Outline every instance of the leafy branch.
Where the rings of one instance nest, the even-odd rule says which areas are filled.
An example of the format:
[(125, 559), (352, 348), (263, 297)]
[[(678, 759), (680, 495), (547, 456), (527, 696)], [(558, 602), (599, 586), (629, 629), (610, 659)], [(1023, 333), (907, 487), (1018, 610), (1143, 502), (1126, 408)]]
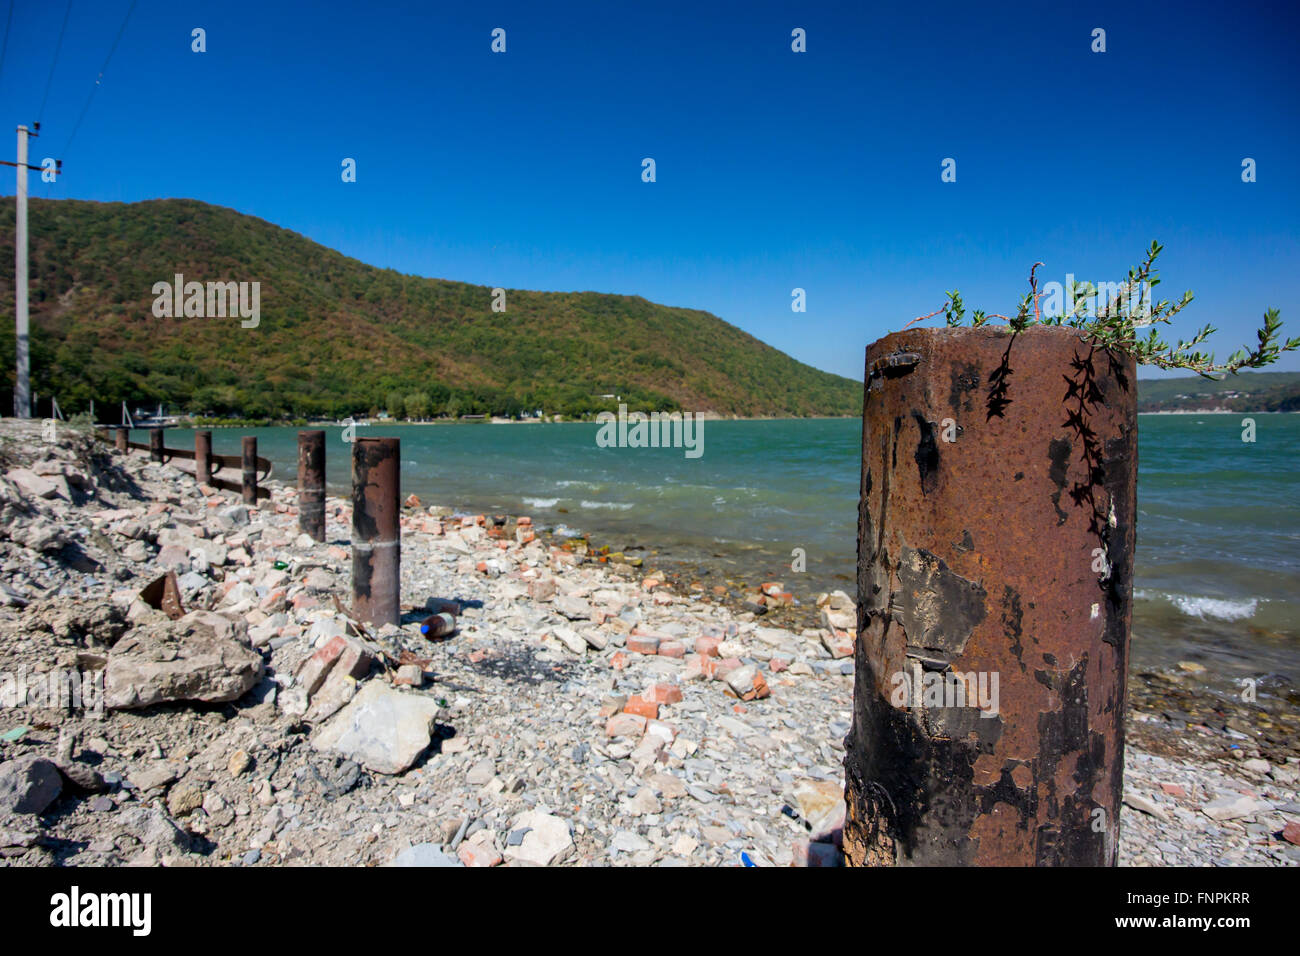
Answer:
[[(1151, 305), (1152, 290), (1161, 282), (1154, 264), (1163, 247), (1154, 240), (1139, 266), (1129, 270), (1125, 282), (1110, 285), (1108, 298), (1088, 314), (1100, 291), (1093, 284), (1069, 282), (1060, 314), (1044, 317), (1041, 312), (1036, 269), (1044, 263), (1034, 263), (1029, 277), (1030, 291), (1023, 296), (1013, 317), (975, 309), (970, 318), (971, 327), (979, 328), (992, 319), (1002, 319), (1016, 333), (1034, 325), (1071, 327), (1080, 331), (1097, 346), (1134, 357), (1138, 363), (1168, 369), (1186, 369), (1211, 379), (1220, 379), (1246, 368), (1259, 368), (1274, 363), (1282, 353), (1300, 348), (1300, 336), (1281, 341), (1279, 310), (1272, 307), (1265, 312), (1263, 325), (1257, 332), (1257, 346), (1237, 350), (1222, 365), (1215, 362), (1214, 354), (1197, 348), (1218, 330), (1213, 325), (1205, 325), (1190, 338), (1171, 346), (1162, 338), (1158, 325), (1166, 325), (1194, 299), (1191, 291), (1186, 291), (1178, 301), (1161, 300)], [(940, 309), (909, 322), (907, 327), (942, 313), (948, 327), (962, 327), (966, 312), (960, 292), (952, 289)]]

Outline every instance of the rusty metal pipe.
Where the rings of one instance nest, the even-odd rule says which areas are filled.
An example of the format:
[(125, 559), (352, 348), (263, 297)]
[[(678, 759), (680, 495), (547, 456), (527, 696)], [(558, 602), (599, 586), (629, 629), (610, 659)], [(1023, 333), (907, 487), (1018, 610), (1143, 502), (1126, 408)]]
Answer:
[(242, 472), (241, 489), (243, 503), (256, 506), (258, 494), (257, 441), (256, 436), (243, 436), (242, 441), (242, 456), (241, 460)]
[(162, 462), (164, 457), (164, 438), (163, 429), (159, 428), (149, 428), (150, 442), (150, 457), (153, 462)]
[(319, 542), (324, 542), (326, 529), (325, 506), (326, 481), (325, 476), (325, 433), (321, 430), (307, 430), (298, 432), (299, 529)]
[(129, 453), (129, 430), (123, 426), (115, 430), (115, 444), (116, 450), (124, 454)]
[(208, 430), (195, 431), (195, 472), (196, 480), (202, 484), (209, 484), (211, 480), (211, 445), (212, 433)]
[(355, 439), (352, 449), (353, 612), (360, 620), (377, 625), (400, 623), (400, 505), (399, 501), (400, 455), (400, 440), (396, 438)]
[(852, 729), (846, 742), (846, 818), (842, 844), (848, 865), (1115, 865), (1118, 846), (1128, 645), (1131, 620), (1137, 454), (1135, 362), (1092, 346), (1069, 328), (1032, 328), (1018, 334), (996, 327), (973, 329), (915, 329), (888, 336), (867, 348), (858, 542), (858, 628)]

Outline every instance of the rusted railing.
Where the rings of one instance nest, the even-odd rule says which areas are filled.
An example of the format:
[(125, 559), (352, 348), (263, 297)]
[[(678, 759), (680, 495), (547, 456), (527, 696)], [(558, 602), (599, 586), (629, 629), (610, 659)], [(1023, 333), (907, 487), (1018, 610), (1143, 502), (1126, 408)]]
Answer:
[[(197, 479), (220, 489), (241, 493), (246, 502), (270, 498), (270, 491), (260, 485), (272, 475), (273, 466), (270, 460), (256, 455), (256, 437), (244, 437), (244, 453), (237, 455), (211, 454), (211, 431), (195, 432), (195, 450), (164, 447), (162, 428), (149, 428), (150, 438), (148, 443), (129, 441), (129, 430), (120, 426), (100, 426), (116, 431), (116, 447), (122, 451), (136, 450), (148, 452), (154, 461), (167, 464), (174, 459), (195, 461), (194, 474)], [(241, 475), (239, 480), (218, 477), (217, 473), (225, 468)], [(255, 462), (255, 466), (251, 469), (245, 466)], [(246, 454), (251, 450), (251, 458)]]
[[(400, 501), (400, 441), (396, 438), (356, 439), (352, 451), (352, 484), (353, 612), (362, 620), (375, 625), (398, 624), (401, 618), (400, 589), (401, 508)], [(246, 504), (272, 495), (258, 483), (271, 476), (272, 462), (256, 455), (256, 437), (242, 437), (242, 455), (212, 455), (210, 431), (195, 431), (195, 450), (165, 448), (162, 428), (151, 428), (149, 443), (130, 442), (126, 427), (100, 425), (99, 434), (107, 441), (109, 429), (116, 429), (116, 447), (127, 454), (131, 450), (148, 451), (154, 461), (165, 463), (175, 459), (195, 461), (194, 474), (199, 481), (227, 490), (241, 492)], [(300, 431), (298, 483), (301, 530), (318, 542), (326, 539), (325, 503), (326, 487), (324, 431)], [(221, 468), (240, 469), (241, 482), (215, 477)]]

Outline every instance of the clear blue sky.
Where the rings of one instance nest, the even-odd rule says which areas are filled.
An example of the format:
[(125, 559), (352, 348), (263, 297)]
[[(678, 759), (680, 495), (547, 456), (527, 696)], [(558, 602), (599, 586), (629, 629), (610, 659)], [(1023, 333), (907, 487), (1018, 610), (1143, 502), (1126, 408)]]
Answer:
[[(131, 0), (75, 0), (45, 109), (40, 110), (66, 0), (17, 0), (0, 77), (0, 113), (11, 123), (43, 121), (32, 157), (61, 156), (66, 174), (56, 186), (33, 183), (33, 195), (109, 200), (189, 197), (228, 206), (289, 228), (370, 264), (492, 286), (618, 292), (710, 311), (813, 366), (861, 379), (863, 346), (942, 303), (944, 290), (959, 287), (969, 307), (1011, 312), (1037, 259), (1042, 280), (1118, 281), (1153, 237), (1164, 243), (1162, 292), (1173, 298), (1190, 286), (1198, 295), (1178, 331), (1214, 322), (1220, 359), (1251, 335), (1266, 306), (1281, 307), (1286, 331), (1300, 335), (1295, 285), (1300, 274), (1300, 93), (1296, 4), (982, 4), (428, 3), (138, 2), (74, 142), (66, 143)], [(807, 290), (807, 314), (791, 313), (791, 288)], [(358, 160), (358, 182), (341, 182), (342, 158)], [(191, 28), (206, 29), (207, 53), (191, 53)], [(490, 52), (492, 28), (507, 30), (507, 53)], [(792, 28), (807, 30), (807, 53), (791, 52)], [(940, 182), (943, 158), (957, 159), (957, 182)], [(1241, 182), (1242, 158), (1256, 159), (1258, 182)], [(657, 183), (641, 182), (642, 158), (656, 159)], [(1106, 53), (1090, 52), (1094, 27), (1106, 29)], [(1275, 368), (1300, 369), (1294, 353)]]

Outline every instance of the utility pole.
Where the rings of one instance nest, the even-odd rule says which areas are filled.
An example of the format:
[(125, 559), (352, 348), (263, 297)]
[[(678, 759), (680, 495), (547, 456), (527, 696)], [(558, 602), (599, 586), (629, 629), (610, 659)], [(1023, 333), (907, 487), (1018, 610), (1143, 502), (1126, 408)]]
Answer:
[(15, 417), (22, 419), (30, 418), (30, 380), (27, 211), (28, 128), (20, 124), (17, 129), (17, 151), (15, 297), (17, 367), (14, 393)]
[[(38, 137), (40, 125), (38, 121), (30, 131), (24, 124), (17, 127), (17, 162), (0, 161), (0, 164), (15, 166), (17, 171), (16, 180), (15, 290), (16, 350), (16, 374), (14, 394), (14, 416), (25, 420), (31, 417), (28, 280), (27, 169), (42, 171), (42, 167), (28, 165), (28, 136)], [(56, 174), (61, 171), (61, 160), (56, 162)]]

